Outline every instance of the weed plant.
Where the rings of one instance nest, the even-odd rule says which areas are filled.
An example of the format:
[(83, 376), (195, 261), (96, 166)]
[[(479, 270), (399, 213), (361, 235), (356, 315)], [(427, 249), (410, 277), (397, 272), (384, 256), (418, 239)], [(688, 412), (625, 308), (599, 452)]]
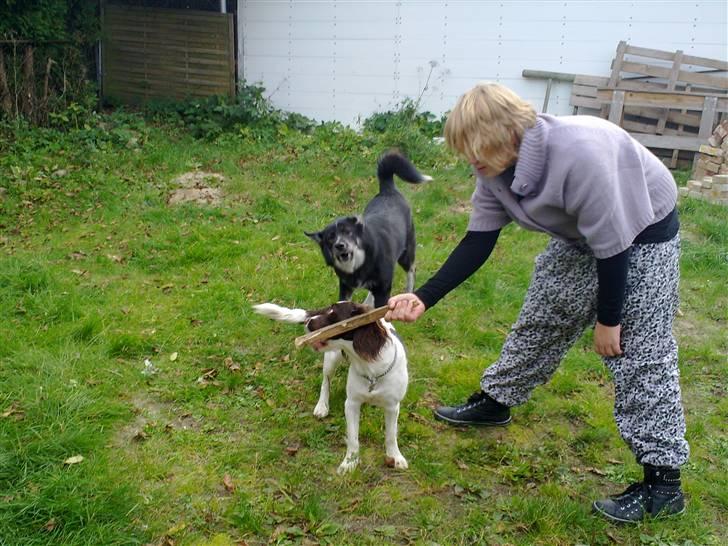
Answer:
[[(433, 420), (431, 410), (437, 403), (459, 403), (476, 388), (483, 368), (494, 360), (521, 305), (536, 255), (546, 244), (545, 236), (507, 226), (488, 264), (416, 323), (396, 325), (408, 348), (411, 380), (400, 416), (400, 446), (411, 468), (401, 473), (384, 466), (382, 412), (366, 407), (361, 422), (362, 464), (353, 475), (341, 478), (334, 471), (344, 452), (344, 371), (333, 379), (330, 417), (319, 421), (312, 416), (320, 382), (320, 354), (292, 347), (301, 329), (253, 315), (250, 304), (271, 301), (290, 306), (321, 307), (337, 298), (336, 278), (302, 231), (317, 229), (339, 215), (359, 212), (376, 190), (376, 157), (388, 146), (402, 147), (433, 182), (419, 186), (398, 184), (412, 204), (418, 237), (418, 282), (433, 274), (466, 230), (472, 182), (468, 167), (432, 141), (434, 121), (406, 109), (364, 120), (361, 131), (274, 112), (254, 88), (235, 105), (214, 101), (150, 108), (144, 115), (122, 111), (91, 117), (65, 128), (38, 129), (17, 123), (0, 128), (0, 529), (1, 545), (214, 544), (596, 544), (722, 545), (728, 543), (728, 396), (727, 338), (728, 224), (723, 207), (688, 199), (680, 203), (683, 242), (681, 314), (676, 324), (691, 457), (683, 472), (689, 510), (681, 518), (616, 527), (590, 515), (590, 500), (623, 489), (641, 473), (612, 422), (612, 383), (586, 332), (548, 384), (538, 389), (505, 429), (455, 430)], [(188, 171), (220, 172), (225, 198), (220, 207), (166, 205), (176, 177)], [(404, 289), (404, 275), (398, 270), (395, 290)]]

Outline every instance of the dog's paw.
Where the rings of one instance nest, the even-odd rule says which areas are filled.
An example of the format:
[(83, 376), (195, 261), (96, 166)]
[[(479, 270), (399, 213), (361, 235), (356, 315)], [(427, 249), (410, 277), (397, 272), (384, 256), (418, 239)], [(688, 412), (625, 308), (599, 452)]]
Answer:
[(385, 459), (385, 464), (387, 467), (404, 470), (408, 468), (408, 463), (402, 455), (399, 455), (394, 457), (386, 456)]
[(358, 465), (359, 461), (358, 455), (352, 455), (345, 458), (339, 466), (337, 470), (337, 474), (342, 475), (352, 472)]
[(318, 402), (313, 411), (314, 416), (320, 419), (325, 418), (329, 413), (329, 409), (328, 405), (321, 402)]

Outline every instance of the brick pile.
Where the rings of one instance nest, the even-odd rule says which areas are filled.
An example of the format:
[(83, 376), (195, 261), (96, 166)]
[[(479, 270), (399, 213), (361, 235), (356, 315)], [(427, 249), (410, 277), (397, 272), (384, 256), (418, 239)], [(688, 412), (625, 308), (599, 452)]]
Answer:
[(728, 206), (728, 120), (724, 120), (716, 128), (706, 145), (701, 145), (696, 157), (695, 166), (691, 178), (688, 182), (687, 187), (680, 188), (680, 194)]

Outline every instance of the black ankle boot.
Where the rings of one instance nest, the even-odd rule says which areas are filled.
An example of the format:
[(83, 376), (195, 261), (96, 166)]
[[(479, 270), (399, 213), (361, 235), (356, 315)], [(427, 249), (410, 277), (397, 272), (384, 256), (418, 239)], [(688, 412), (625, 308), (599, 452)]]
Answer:
[(632, 523), (641, 521), (649, 516), (655, 518), (671, 516), (684, 512), (684, 496), (681, 490), (680, 470), (644, 464), (644, 482), (631, 484), (623, 493), (593, 503), (593, 510), (608, 519), (619, 522)]
[(434, 410), (434, 415), (438, 419), (454, 425), (466, 425), (499, 426), (508, 424), (511, 420), (509, 407), (499, 403), (482, 391), (478, 391), (469, 397), (466, 403), (452, 407), (447, 406), (439, 407)]

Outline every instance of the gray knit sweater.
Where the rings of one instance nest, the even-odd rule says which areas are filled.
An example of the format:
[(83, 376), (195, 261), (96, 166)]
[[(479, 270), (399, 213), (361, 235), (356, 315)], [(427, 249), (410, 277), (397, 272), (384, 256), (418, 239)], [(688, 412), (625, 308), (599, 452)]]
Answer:
[(628, 248), (636, 236), (646, 227), (664, 218), (675, 206), (677, 198), (676, 184), (670, 172), (659, 159), (621, 128), (605, 120), (590, 116), (569, 116), (557, 117), (540, 113), (533, 128), (527, 129), (522, 140), (515, 169), (495, 177), (477, 176), (476, 188), (472, 196), (473, 209), (468, 227), (469, 231), (489, 231), (501, 228), (512, 220), (524, 228), (544, 232), (569, 242), (586, 242), (597, 258), (606, 258), (617, 254)]

